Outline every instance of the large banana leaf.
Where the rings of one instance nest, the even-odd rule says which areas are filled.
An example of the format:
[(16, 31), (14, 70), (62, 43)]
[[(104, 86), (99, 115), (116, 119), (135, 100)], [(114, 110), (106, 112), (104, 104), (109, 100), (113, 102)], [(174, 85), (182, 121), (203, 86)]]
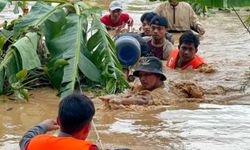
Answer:
[(17, 82), (16, 81), (15, 75), (20, 69), (21, 71), (20, 59), (16, 50), (11, 48), (11, 50), (10, 48), (2, 61), (1, 60), (0, 67), (0, 80), (1, 78), (0, 85), (0, 93), (4, 92), (3, 91), (4, 80), (6, 76), (8, 78), (8, 82), (11, 83)]
[(17, 50), (21, 58), (22, 64), (22, 69), (30, 70), (37, 67), (41, 66), (41, 64), (38, 56), (36, 51), (37, 49), (38, 37), (37, 33), (33, 32), (31, 33), (27, 33), (25, 37), (24, 37), (19, 40), (14, 44), (13, 45)]
[(62, 79), (61, 96), (63, 97), (68, 95), (69, 94), (73, 93), (73, 92), (75, 88), (75, 83), (80, 80), (79, 79), (78, 73), (79, 69), (85, 76), (93, 81), (100, 82), (100, 72), (95, 66), (87, 57), (83, 55), (83, 39), (82, 28), (83, 30), (82, 24), (83, 18), (80, 16), (75, 14), (71, 14), (66, 17), (67, 21), (65, 25), (59, 35), (52, 39), (51, 38), (50, 44), (48, 47), (49, 51), (56, 51), (58, 52), (56, 58), (62, 58), (68, 61), (68, 65), (64, 66), (64, 73)]
[(20, 39), (8, 50), (6, 55), (0, 64), (0, 80), (1, 78), (0, 85), (0, 93), (3, 92), (3, 86), (4, 82), (5, 76), (7, 77), (10, 84), (15, 82), (17, 81), (15, 77), (16, 73), (21, 70), (25, 69), (29, 70), (40, 66), (40, 61), (36, 53), (38, 37), (39, 36), (35, 33), (27, 33), (26, 36)]
[(114, 93), (122, 91), (123, 89), (128, 87), (128, 82), (124, 79), (121, 71), (122, 67), (117, 58), (116, 53), (116, 49), (114, 43), (106, 31), (105, 27), (100, 23), (98, 17), (97, 19), (96, 15), (92, 14), (93, 19), (92, 24), (92, 26), (90, 32), (94, 33), (89, 39), (87, 43), (87, 47), (89, 51), (91, 51), (92, 55), (91, 59), (102, 72), (102, 77), (103, 81), (106, 86), (106, 90), (111, 93)]
[[(66, 21), (66, 15), (63, 9), (57, 9), (53, 14), (52, 16), (47, 19), (41, 27), (44, 34), (45, 34), (46, 40), (45, 38), (47, 46), (49, 47), (50, 41), (52, 39), (58, 35), (62, 30), (62, 27), (65, 25)], [(51, 55), (52, 55), (51, 57), (57, 53), (56, 51), (51, 51)]]
[(30, 26), (34, 26), (38, 24), (43, 20), (45, 20), (51, 15), (49, 15), (50, 13), (49, 12), (53, 11), (53, 7), (41, 2), (39, 2), (32, 6), (30, 13), (17, 22), (14, 27), (14, 31), (17, 32), (26, 27)]
[(45, 22), (47, 19), (54, 15), (58, 10), (59, 9), (65, 6), (70, 5), (68, 4), (60, 5), (57, 7), (53, 7), (45, 3), (41, 2), (37, 2), (34, 6), (32, 6), (31, 10), (28, 14), (28, 15), (24, 17), (15, 24), (14, 29), (15, 33), (16, 33), (27, 27), (34, 26), (38, 26)]

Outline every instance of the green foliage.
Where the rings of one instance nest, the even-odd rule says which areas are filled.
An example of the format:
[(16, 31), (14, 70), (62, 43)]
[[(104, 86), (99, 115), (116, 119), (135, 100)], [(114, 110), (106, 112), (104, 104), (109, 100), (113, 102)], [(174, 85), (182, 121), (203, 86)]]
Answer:
[(87, 47), (91, 52), (92, 55), (91, 60), (93, 60), (94, 63), (95, 61), (96, 66), (102, 70), (102, 80), (103, 78), (106, 85), (106, 89), (111, 93), (116, 93), (118, 88), (121, 91), (117, 91), (120, 92), (125, 89), (124, 88), (128, 86), (127, 82), (123, 79), (122, 72), (121, 73), (122, 66), (120, 65), (116, 56), (116, 53), (115, 46), (103, 25), (100, 24), (99, 21), (96, 16), (93, 16), (92, 26), (91, 31), (94, 32), (94, 30), (97, 30), (88, 41), (87, 43)]
[(21, 79), (20, 74), (16, 75), (20, 70), (25, 69), (30, 70), (32, 69), (40, 66), (40, 60), (36, 57), (38, 57), (36, 53), (38, 37), (39, 36), (35, 33), (27, 33), (24, 37), (20, 38), (14, 45), (9, 48), (3, 60), (1, 60), (0, 65), (0, 79), (1, 77), (0, 86), (0, 93), (3, 93), (5, 79), (7, 78), (8, 82), (10, 86), (14, 91), (18, 89), (22, 93), (24, 89), (21, 89), (21, 83), (18, 82), (18, 79)]
[[(100, 10), (90, 7), (83, 2), (73, 2), (71, 3), (65, 2), (54, 7), (43, 2), (37, 2), (32, 8), (28, 15), (17, 21), (14, 26), (14, 32), (15, 38), (17, 38), (0, 63), (0, 93), (2, 93), (5, 85), (6, 79), (8, 77), (8, 87), (12, 89), (17, 97), (22, 98), (27, 98), (27, 94), (25, 84), (30, 83), (26, 70), (29, 72), (38, 67), (43, 67), (43, 74), (46, 74), (49, 78), (51, 84), (59, 90), (61, 97), (63, 97), (74, 92), (78, 88), (88, 83), (104, 86), (109, 93), (114, 93), (123, 91), (128, 85), (121, 72), (122, 68), (116, 56), (116, 52), (114, 44), (103, 25), (99, 21), (96, 15)], [(41, 57), (39, 51), (48, 56), (46, 62), (41, 65), (40, 61)], [(6, 38), (0, 38), (0, 43), (6, 43)], [(91, 16), (93, 22), (89, 25), (88, 21)], [(36, 79), (33, 76), (31, 80)], [(40, 42), (42, 38), (44, 41)]]
[(0, 12), (4, 9), (6, 5), (9, 1), (7, 0), (0, 0)]
[(53, 8), (52, 6), (48, 5), (45, 3), (41, 2), (37, 2), (31, 9), (31, 10), (28, 14), (28, 15), (24, 17), (16, 23), (14, 27), (14, 30), (16, 33), (20, 32), (21, 28), (23, 31), (29, 27), (38, 27), (40, 25), (50, 17), (51, 17), (58, 8), (57, 7)]
[(41, 64), (38, 56), (36, 52), (37, 48), (38, 38), (39, 38), (37, 34), (37, 33), (34, 32), (30, 33), (32, 32), (28, 33), (22, 38), (12, 45), (17, 49), (21, 58), (22, 63), (22, 69), (25, 69), (30, 70), (37, 67), (41, 66)]

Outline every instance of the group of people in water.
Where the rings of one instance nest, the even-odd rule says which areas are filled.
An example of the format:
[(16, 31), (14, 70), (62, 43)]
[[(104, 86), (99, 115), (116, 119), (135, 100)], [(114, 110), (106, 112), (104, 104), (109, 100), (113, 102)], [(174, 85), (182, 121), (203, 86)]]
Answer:
[[(100, 97), (104, 102), (127, 105), (134, 104), (139, 105), (150, 104), (153, 97), (147, 95), (147, 91), (156, 91), (165, 87), (164, 82), (167, 78), (163, 72), (163, 65), (162, 61), (164, 61), (164, 66), (174, 69), (179, 68), (183, 70), (190, 69), (196, 69), (206, 64), (202, 58), (197, 53), (199, 44), (200, 44), (198, 35), (203, 35), (205, 31), (198, 19), (192, 8), (188, 3), (177, 0), (169, 0), (169, 2), (165, 2), (159, 5), (155, 10), (155, 12), (147, 12), (142, 15), (140, 20), (142, 25), (140, 29), (141, 31), (138, 35), (144, 39), (147, 44), (147, 49), (149, 49), (139, 60), (133, 72), (133, 76), (138, 77), (140, 81), (140, 86), (131, 90), (135, 92), (129, 96), (120, 97), (118, 102), (109, 97)], [(20, 146), (21, 150), (67, 150), (71, 149), (78, 150), (95, 150), (99, 148), (92, 143), (85, 141), (91, 128), (92, 119), (95, 113), (94, 103), (86, 96), (77, 94), (73, 94), (62, 99), (59, 105), (58, 117), (56, 121), (52, 120), (53, 119), (46, 120), (30, 129), (25, 133), (20, 142)], [(99, 19), (105, 26), (108, 31), (114, 31), (115, 35), (121, 32), (130, 32), (133, 26), (134, 21), (130, 15), (122, 12), (122, 4), (118, 1), (112, 1), (109, 7), (109, 14), (103, 16)], [(172, 33), (182, 33), (177, 48), (174, 47), (174, 42), (172, 37)], [(59, 135), (55, 136), (45, 134), (49, 131), (56, 130), (60, 129)]]
[[(205, 31), (192, 8), (188, 3), (177, 0), (170, 0), (161, 4), (155, 9), (155, 12), (147, 12), (142, 15), (140, 20), (142, 25), (140, 29), (142, 31), (138, 35), (144, 39), (147, 46), (147, 51), (142, 49), (142, 51), (146, 51), (147, 53), (142, 55), (133, 72), (133, 76), (139, 77), (140, 83), (140, 91), (146, 90), (151, 92), (160, 87), (165, 87), (163, 82), (166, 78), (163, 72), (164, 68), (162, 67), (168, 67), (172, 69), (193, 70), (201, 68), (207, 65), (203, 59), (197, 54), (199, 43), (200, 45), (199, 36), (203, 35)], [(123, 31), (127, 23), (128, 26), (127, 33), (134, 23), (132, 17), (127, 14), (122, 12), (122, 7), (121, 3), (117, 1), (112, 1), (109, 7), (109, 14), (101, 17), (100, 21), (104, 24), (108, 31), (115, 30), (117, 34)], [(126, 95), (124, 98), (120, 97), (119, 100), (109, 96), (99, 97), (106, 102), (126, 105), (131, 104), (146, 104), (150, 103), (152, 98), (144, 93), (137, 92), (132, 94), (131, 96)], [(174, 43), (172, 34), (181, 33), (178, 44), (178, 47), (174, 48)], [(133, 34), (130, 35), (135, 37)]]
[[(198, 35), (204, 35), (205, 31), (192, 8), (188, 3), (184, 2), (180, 2), (177, 0), (170, 0), (169, 2), (165, 2), (159, 5), (155, 10), (155, 12), (147, 12), (142, 15), (140, 19), (142, 23), (140, 36), (146, 41), (149, 51), (143, 56), (153, 56), (161, 60), (166, 61), (165, 66), (173, 69), (177, 68), (186, 69), (196, 69), (200, 67), (205, 64), (204, 60), (197, 54), (199, 44), (200, 44)], [(121, 3), (117, 1), (112, 1), (109, 7), (109, 14), (103, 16), (99, 19), (105, 26), (108, 31), (115, 31), (117, 34), (121, 32), (129, 32), (133, 25), (133, 21), (132, 17), (127, 14), (122, 12), (123, 8)], [(174, 48), (174, 42), (172, 37), (172, 33), (183, 33), (179, 40), (178, 48)], [(127, 24), (128, 28), (125, 28)]]

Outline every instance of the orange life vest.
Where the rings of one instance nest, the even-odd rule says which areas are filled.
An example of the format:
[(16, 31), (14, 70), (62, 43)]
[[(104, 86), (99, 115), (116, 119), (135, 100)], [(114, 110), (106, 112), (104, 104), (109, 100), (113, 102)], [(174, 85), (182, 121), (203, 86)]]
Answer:
[[(199, 55), (195, 54), (194, 58), (188, 63), (182, 67), (182, 70), (184, 70), (191, 67), (191, 68), (195, 69), (199, 67), (201, 65), (205, 63), (204, 61)], [(178, 57), (179, 51), (178, 49), (173, 49), (170, 54), (166, 62), (166, 66), (171, 68), (174, 69), (175, 69), (176, 62)]]
[(42, 135), (34, 136), (36, 137), (32, 138), (30, 142), (26, 145), (26, 149), (24, 150), (90, 150), (91, 146), (93, 146), (94, 145), (90, 142), (85, 141), (73, 138), (74, 137), (56, 137), (51, 135), (43, 134)]

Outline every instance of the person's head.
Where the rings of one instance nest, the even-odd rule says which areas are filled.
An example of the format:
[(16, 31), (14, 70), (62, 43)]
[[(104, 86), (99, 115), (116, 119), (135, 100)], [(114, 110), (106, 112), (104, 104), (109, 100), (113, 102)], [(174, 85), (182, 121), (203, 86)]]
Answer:
[(122, 4), (120, 2), (116, 1), (112, 1), (109, 6), (109, 10), (111, 17), (112, 20), (119, 20), (120, 16), (122, 12)]
[(167, 30), (168, 24), (168, 22), (165, 17), (159, 16), (157, 15), (153, 17), (150, 23), (151, 30), (152, 34), (152, 38), (155, 40), (160, 40), (165, 38), (165, 34)]
[(148, 12), (144, 13), (141, 17), (140, 20), (142, 24), (142, 29), (144, 33), (146, 36), (150, 36), (151, 34), (150, 23), (153, 17), (157, 15), (156, 13), (152, 12)]
[(91, 126), (91, 122), (93, 117), (95, 113), (95, 108), (93, 102), (87, 97), (81, 94), (72, 94), (62, 99), (59, 105), (58, 118), (57, 122), (60, 126), (60, 130), (65, 133), (72, 135), (72, 136), (77, 135), (77, 138), (82, 139), (86, 139), (90, 130)]
[(198, 50), (199, 43), (200, 45), (199, 38), (191, 31), (187, 31), (183, 33), (179, 39), (179, 45), (178, 47), (180, 51), (179, 55), (181, 60), (184, 62), (188, 62), (193, 59), (195, 55)]
[(134, 76), (139, 77), (142, 87), (146, 90), (150, 90), (150, 91), (155, 89), (159, 87), (159, 86), (163, 84), (163, 82), (164, 80), (165, 82), (166, 78), (162, 71), (162, 62), (156, 57), (142, 57), (139, 62), (139, 66), (137, 67), (133, 73)]
[(178, 4), (181, 0), (169, 0), (169, 3), (174, 6), (177, 6)]

